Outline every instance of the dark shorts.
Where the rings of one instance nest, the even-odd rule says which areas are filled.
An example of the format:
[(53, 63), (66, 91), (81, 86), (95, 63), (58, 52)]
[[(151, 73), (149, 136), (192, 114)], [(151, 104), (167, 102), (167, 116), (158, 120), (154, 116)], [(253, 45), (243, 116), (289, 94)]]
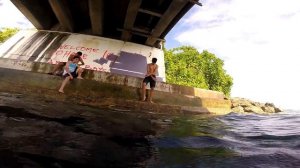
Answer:
[[(146, 83), (146, 86), (149, 82), (150, 84), (150, 88), (155, 88), (156, 82), (151, 76), (147, 76), (149, 77), (145, 77), (143, 81), (143, 83)], [(155, 76), (154, 77), (155, 79)]]
[[(77, 78), (78, 77), (77, 68), (76, 68), (74, 72), (71, 73), (71, 74), (73, 78)], [(69, 76), (68, 72), (67, 74), (63, 75), (64, 79), (65, 78)]]

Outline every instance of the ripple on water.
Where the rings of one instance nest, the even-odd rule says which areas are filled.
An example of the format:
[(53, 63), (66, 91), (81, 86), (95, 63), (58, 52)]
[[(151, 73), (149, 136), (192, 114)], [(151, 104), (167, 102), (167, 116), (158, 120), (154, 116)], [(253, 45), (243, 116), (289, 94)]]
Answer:
[(173, 127), (161, 138), (156, 140), (154, 144), (158, 147), (160, 162), (153, 165), (161, 167), (230, 167), (256, 167), (269, 168), (278, 167), (282, 168), (291, 167), (300, 167), (300, 140), (299, 115), (286, 113), (270, 115), (242, 114), (231, 113), (230, 115), (215, 117), (201, 117), (197, 116), (184, 118), (184, 117), (174, 121)]

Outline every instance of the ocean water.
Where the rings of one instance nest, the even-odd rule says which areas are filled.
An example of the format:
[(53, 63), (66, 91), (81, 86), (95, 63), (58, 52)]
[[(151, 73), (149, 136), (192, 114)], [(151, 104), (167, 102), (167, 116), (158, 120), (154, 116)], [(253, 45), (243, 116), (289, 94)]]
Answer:
[(87, 106), (71, 104), (42, 98), (29, 97), (22, 94), (0, 93), (0, 167), (47, 167), (52, 168), (73, 167), (120, 167), (179, 168), (183, 167), (210, 168), (300, 168), (300, 111), (294, 111), (288, 110), (284, 112), (270, 115), (242, 114), (233, 113), (223, 116), (201, 115), (186, 115), (174, 116), (149, 112), (132, 111), (111, 107), (101, 109)]
[(243, 168), (295, 168), (300, 167), (300, 111), (287, 111), (278, 114), (270, 115), (242, 114), (232, 113), (225, 116), (211, 117), (213, 116), (192, 116), (175, 119), (173, 127), (160, 138), (154, 140), (154, 144), (157, 148), (157, 156), (158, 160), (151, 165), (151, 167), (198, 167)]

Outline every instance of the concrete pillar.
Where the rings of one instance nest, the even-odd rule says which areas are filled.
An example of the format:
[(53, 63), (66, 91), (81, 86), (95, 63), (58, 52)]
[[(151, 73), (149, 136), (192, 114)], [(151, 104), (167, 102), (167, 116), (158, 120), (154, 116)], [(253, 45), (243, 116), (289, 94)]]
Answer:
[(92, 30), (93, 34), (102, 36), (101, 35), (103, 34), (103, 27), (104, 7), (104, 0), (89, 0), (89, 11), (91, 23)]
[(65, 0), (49, 0), (49, 2), (60, 24), (67, 30), (71, 32), (74, 32), (74, 25), (72, 16), (69, 8)]

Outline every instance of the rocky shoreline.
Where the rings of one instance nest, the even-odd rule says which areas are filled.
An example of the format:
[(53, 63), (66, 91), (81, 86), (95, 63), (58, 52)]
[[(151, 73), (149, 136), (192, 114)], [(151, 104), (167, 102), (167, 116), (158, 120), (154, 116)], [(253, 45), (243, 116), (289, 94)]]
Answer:
[(271, 113), (275, 113), (282, 112), (283, 110), (277, 107), (272, 103), (262, 103), (253, 101), (248, 99), (242, 98), (231, 98), (231, 108), (232, 112), (243, 113), (256, 113), (260, 114)]

